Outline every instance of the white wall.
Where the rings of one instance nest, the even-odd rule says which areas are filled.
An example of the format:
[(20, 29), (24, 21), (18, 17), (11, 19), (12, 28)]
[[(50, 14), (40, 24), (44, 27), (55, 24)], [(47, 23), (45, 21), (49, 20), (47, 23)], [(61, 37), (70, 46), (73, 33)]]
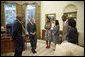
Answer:
[[(79, 43), (80, 45), (84, 45), (84, 1), (41, 1), (41, 32), (42, 32), (43, 29), (44, 29), (44, 25), (45, 25), (45, 14), (51, 14), (51, 13), (56, 13), (56, 19), (59, 20), (59, 23), (60, 23), (60, 30), (62, 30), (63, 29), (63, 23), (61, 17), (63, 15), (63, 11), (66, 6), (70, 4), (72, 4), (75, 5), (77, 7), (77, 29), (78, 29), (78, 31), (80, 32), (80, 36), (79, 36)], [(42, 33), (41, 33), (42, 34)], [(41, 35), (42, 36), (42, 35)]]

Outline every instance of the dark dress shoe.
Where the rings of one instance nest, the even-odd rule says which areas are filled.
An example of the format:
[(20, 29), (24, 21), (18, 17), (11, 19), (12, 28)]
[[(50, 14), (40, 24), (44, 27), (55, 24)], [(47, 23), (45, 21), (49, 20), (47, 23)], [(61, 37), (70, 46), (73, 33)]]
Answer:
[(35, 50), (34, 53), (37, 53)]
[(31, 49), (32, 53), (38, 53), (36, 51)]
[(48, 48), (48, 46), (45, 47)]

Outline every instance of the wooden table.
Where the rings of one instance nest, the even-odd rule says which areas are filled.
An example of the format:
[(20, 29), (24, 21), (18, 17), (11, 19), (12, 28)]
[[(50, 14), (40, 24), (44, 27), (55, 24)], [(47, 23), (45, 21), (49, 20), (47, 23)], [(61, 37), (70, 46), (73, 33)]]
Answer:
[[(6, 34), (1, 34), (1, 53), (2, 53), (14, 52), (14, 42), (11, 36), (12, 35)], [(24, 37), (23, 36), (23, 38), (24, 38)], [(24, 40), (23, 39), (23, 41), (24, 41)], [(25, 49), (24, 48), (24, 50), (25, 50)]]
[(5, 34), (1, 36), (1, 53), (14, 52), (14, 43), (11, 36), (7, 34)]

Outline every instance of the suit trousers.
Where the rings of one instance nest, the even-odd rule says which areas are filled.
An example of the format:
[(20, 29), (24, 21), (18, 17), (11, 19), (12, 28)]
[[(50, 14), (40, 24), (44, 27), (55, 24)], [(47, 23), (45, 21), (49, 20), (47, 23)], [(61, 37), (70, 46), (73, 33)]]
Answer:
[(15, 52), (14, 56), (21, 56), (22, 54), (24, 43), (23, 42), (23, 38), (21, 37), (16, 37), (18, 38), (14, 39), (15, 48)]
[(30, 35), (30, 37), (29, 37), (32, 49), (32, 51), (35, 51), (37, 43), (36, 35), (32, 36), (34, 35)]

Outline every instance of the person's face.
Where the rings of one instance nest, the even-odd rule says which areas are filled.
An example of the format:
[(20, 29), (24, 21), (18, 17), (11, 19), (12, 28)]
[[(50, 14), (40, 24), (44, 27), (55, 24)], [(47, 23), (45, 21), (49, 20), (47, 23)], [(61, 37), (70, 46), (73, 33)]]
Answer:
[(18, 16), (18, 20), (22, 21), (20, 20), (22, 20), (22, 16)]
[(31, 22), (34, 23), (34, 19), (32, 19)]
[(22, 16), (20, 16), (20, 22), (22, 20)]
[(47, 17), (46, 22), (49, 22), (49, 19)]
[(55, 20), (55, 24), (56, 26), (56, 22)]
[(66, 17), (62, 17), (62, 20), (65, 21), (66, 21)]

